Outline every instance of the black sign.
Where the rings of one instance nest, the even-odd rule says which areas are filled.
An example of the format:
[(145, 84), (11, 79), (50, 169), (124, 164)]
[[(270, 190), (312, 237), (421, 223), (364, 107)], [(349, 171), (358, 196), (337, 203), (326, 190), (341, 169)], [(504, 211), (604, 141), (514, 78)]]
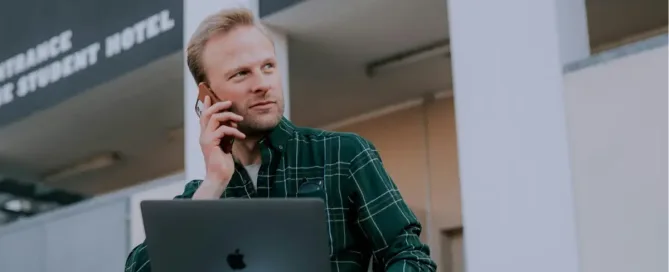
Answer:
[(159, 58), (181, 50), (183, 39), (183, 0), (126, 0), (104, 1), (78, 0), (24, 0), (20, 1), (4, 1), (0, 7), (0, 126), (13, 122), (35, 112), (57, 104), (97, 85), (110, 80)]
[(305, 1), (303, 0), (258, 0), (259, 17), (263, 18), (300, 3)]

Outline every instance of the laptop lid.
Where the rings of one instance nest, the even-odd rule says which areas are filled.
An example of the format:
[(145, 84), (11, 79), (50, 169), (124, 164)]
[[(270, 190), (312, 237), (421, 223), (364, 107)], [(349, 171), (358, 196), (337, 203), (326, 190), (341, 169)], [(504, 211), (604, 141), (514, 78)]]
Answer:
[(330, 271), (328, 236), (324, 202), (319, 199), (226, 199), (222, 200), (148, 200), (140, 202), (146, 236), (146, 242), (153, 272), (214, 271), (218, 272), (235, 271), (251, 272), (258, 271), (297, 272)]

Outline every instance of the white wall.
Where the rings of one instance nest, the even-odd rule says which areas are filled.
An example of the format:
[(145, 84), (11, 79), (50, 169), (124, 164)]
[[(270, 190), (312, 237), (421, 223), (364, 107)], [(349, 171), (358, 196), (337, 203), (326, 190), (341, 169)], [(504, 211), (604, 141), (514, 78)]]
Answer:
[[(452, 60), (462, 216), (464, 231), (466, 270), (472, 272), (506, 271), (523, 272), (578, 272), (578, 250), (573, 191), (571, 179), (567, 128), (563, 95), (563, 63), (570, 58), (563, 53), (576, 51), (562, 49), (567, 43), (577, 41), (576, 37), (557, 36), (557, 31), (566, 22), (564, 10), (558, 10), (558, 0), (473, 1), (465, 0), (448, 0), (448, 12)], [(490, 46), (490, 40), (502, 41)]]
[(631, 55), (569, 73), (565, 77), (566, 104), (571, 157), (576, 201), (581, 271), (586, 272), (632, 272), (667, 272), (667, 87), (667, 45), (658, 48)]

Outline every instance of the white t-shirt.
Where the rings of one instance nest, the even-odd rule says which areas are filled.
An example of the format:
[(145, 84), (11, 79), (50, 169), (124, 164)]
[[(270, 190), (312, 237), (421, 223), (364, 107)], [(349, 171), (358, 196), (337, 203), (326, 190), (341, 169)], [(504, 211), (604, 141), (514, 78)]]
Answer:
[(257, 183), (259, 171), (261, 164), (254, 164), (252, 165), (248, 165), (244, 166), (251, 179), (255, 189), (257, 189)]

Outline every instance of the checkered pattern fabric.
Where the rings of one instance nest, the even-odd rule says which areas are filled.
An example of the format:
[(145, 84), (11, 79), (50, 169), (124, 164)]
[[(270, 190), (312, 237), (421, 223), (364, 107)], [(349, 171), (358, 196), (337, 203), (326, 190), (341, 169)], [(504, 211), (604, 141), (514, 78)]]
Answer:
[[(242, 165), (237, 165), (236, 171), (221, 198), (271, 198), (320, 197), (325, 201), (328, 224), (331, 268), (333, 272), (367, 271), (371, 259), (374, 271), (436, 271), (436, 265), (429, 256), (429, 248), (419, 240), (421, 226), (416, 217), (403, 200), (396, 186), (383, 167), (379, 154), (370, 142), (356, 134), (324, 131), (316, 129), (297, 127), (284, 118), (271, 134), (261, 142), (262, 164), (259, 172), (256, 190)], [(150, 272), (151, 266), (146, 246), (143, 242), (132, 250), (126, 261), (126, 272)], [(191, 198), (202, 181), (194, 180), (187, 184), (183, 193), (175, 198)]]

